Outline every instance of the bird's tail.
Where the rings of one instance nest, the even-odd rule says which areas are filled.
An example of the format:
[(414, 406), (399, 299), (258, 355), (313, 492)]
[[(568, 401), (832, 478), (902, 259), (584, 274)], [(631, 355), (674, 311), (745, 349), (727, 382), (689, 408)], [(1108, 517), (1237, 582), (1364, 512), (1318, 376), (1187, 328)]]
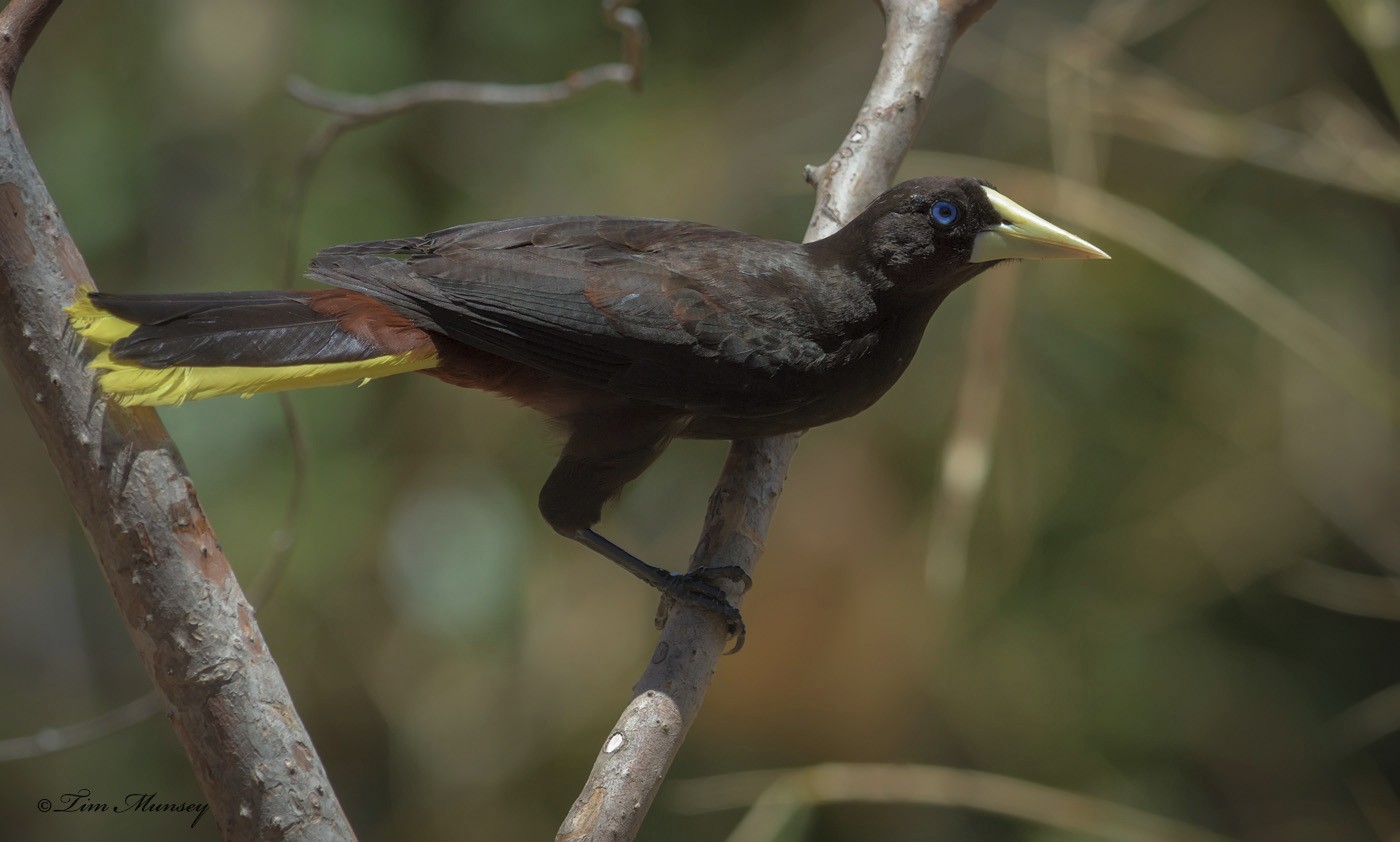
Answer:
[(436, 366), (438, 359), (430, 337), (385, 306), (363, 295), (335, 290), (311, 292), (284, 291), (161, 295), (111, 295), (84, 290), (67, 310), (73, 328), (100, 350), (90, 366), (103, 371), (99, 379), (103, 391), (125, 406), (158, 406), (229, 394), (248, 396), (256, 393), (351, 383)]

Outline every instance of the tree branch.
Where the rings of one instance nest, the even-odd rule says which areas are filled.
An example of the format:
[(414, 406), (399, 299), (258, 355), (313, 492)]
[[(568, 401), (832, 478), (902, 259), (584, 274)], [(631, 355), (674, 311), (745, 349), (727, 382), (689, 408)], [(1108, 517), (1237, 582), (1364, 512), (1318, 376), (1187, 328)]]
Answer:
[(91, 278), (17, 130), (9, 96), (15, 73), (57, 2), (13, 0), (0, 17), (0, 207), (0, 357), (68, 492), (139, 653), (165, 703), (224, 839), (346, 840), (354, 837), (243, 594), (200, 507), (180, 457), (154, 411), (109, 405), (99, 397), (63, 310), (79, 286), (92, 286)]
[(362, 123), (385, 119), (422, 106), (447, 103), (493, 106), (516, 105), (544, 105), (560, 102), (587, 88), (606, 82), (631, 84), (637, 76), (629, 64), (609, 63), (571, 72), (560, 80), (537, 84), (522, 84), (437, 80), (423, 82), (375, 95), (352, 95), (327, 90), (299, 77), (292, 77), (287, 84), (288, 92), (305, 105)]
[(7, 96), (12, 92), (19, 67), (49, 19), (62, 0), (12, 0), (0, 14), (0, 87)]
[[(605, 741), (586, 784), (560, 828), (558, 840), (632, 840), (701, 706), (726, 642), (725, 624), (719, 618), (679, 605), (671, 613), (649, 666), (634, 688), (634, 697)], [(816, 207), (806, 235), (807, 242), (832, 234), (889, 186), (914, 139), (953, 41), (996, 1), (987, 0), (881, 0), (887, 27), (883, 58), (866, 99), (840, 149), (825, 165), (807, 170), (807, 178), (817, 189)], [(759, 555), (799, 436), (791, 435), (771, 439), (735, 442), (709, 506), (705, 525), (690, 567), (738, 565), (751, 573)], [(730, 594), (737, 606), (743, 594)]]

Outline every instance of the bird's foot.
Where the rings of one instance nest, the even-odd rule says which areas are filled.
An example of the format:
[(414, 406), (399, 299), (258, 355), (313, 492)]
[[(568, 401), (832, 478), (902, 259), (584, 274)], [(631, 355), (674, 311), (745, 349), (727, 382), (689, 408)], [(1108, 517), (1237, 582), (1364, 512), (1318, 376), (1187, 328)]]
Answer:
[(721, 585), (726, 582), (737, 583), (741, 586), (740, 593), (746, 592), (752, 585), (751, 577), (738, 565), (703, 567), (684, 574), (674, 574), (659, 588), (663, 594), (656, 618), (657, 628), (664, 627), (672, 605), (677, 602), (717, 615), (726, 621), (728, 637), (736, 642), (725, 654), (735, 654), (744, 646), (746, 630), (740, 611), (730, 603), (726, 592)]
[(738, 583), (741, 594), (751, 588), (752, 580), (742, 568), (736, 565), (704, 567), (681, 575), (650, 565), (608, 540), (589, 527), (569, 534), (576, 540), (614, 562), (661, 592), (662, 598), (656, 617), (657, 628), (664, 627), (671, 605), (679, 602), (719, 616), (726, 621), (729, 637), (736, 641), (727, 654), (737, 653), (744, 643), (745, 627), (738, 609), (729, 602), (728, 593), (722, 586), (727, 583)]

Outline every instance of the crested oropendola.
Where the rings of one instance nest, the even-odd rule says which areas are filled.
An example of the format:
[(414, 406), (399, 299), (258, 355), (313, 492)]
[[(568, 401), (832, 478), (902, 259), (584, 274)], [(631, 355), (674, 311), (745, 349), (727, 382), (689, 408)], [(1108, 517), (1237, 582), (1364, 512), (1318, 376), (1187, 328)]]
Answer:
[(102, 349), (93, 361), (102, 390), (121, 405), (168, 405), (207, 397), (351, 383), (402, 372), (420, 371), (454, 385), (500, 393), (555, 419), (568, 436), (560, 459), (543, 486), (538, 505), (552, 528), (602, 554), (669, 596), (723, 615), (742, 642), (742, 623), (715, 580), (748, 578), (734, 567), (677, 574), (645, 563), (593, 531), (604, 503), (649, 466), (674, 438), (739, 439), (789, 433), (848, 417), (871, 405), (905, 370), (936, 307), (957, 287), (1004, 259), (1107, 258), (1105, 252), (1027, 211), (978, 179), (922, 178), (894, 186), (833, 236), (807, 244), (770, 240), (696, 223), (619, 217), (542, 217), (473, 223), (423, 236), (331, 247), (316, 255), (308, 276), (334, 288), (321, 290), (147, 295), (82, 294), (69, 310), (75, 330)]

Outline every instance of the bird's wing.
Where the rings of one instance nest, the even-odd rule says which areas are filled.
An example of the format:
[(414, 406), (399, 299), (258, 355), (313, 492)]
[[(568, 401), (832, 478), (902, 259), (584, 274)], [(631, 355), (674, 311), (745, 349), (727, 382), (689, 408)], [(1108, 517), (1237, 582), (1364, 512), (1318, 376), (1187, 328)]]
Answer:
[(768, 414), (792, 409), (803, 398), (785, 394), (781, 372), (802, 372), (817, 366), (827, 352), (812, 336), (810, 315), (790, 291), (802, 265), (797, 246), (696, 224), (663, 220), (588, 217), (519, 219), (463, 226), (423, 237), (340, 246), (324, 251), (312, 262), (311, 275), (319, 280), (372, 295), (448, 337), (517, 362), (616, 393), (690, 410)]

